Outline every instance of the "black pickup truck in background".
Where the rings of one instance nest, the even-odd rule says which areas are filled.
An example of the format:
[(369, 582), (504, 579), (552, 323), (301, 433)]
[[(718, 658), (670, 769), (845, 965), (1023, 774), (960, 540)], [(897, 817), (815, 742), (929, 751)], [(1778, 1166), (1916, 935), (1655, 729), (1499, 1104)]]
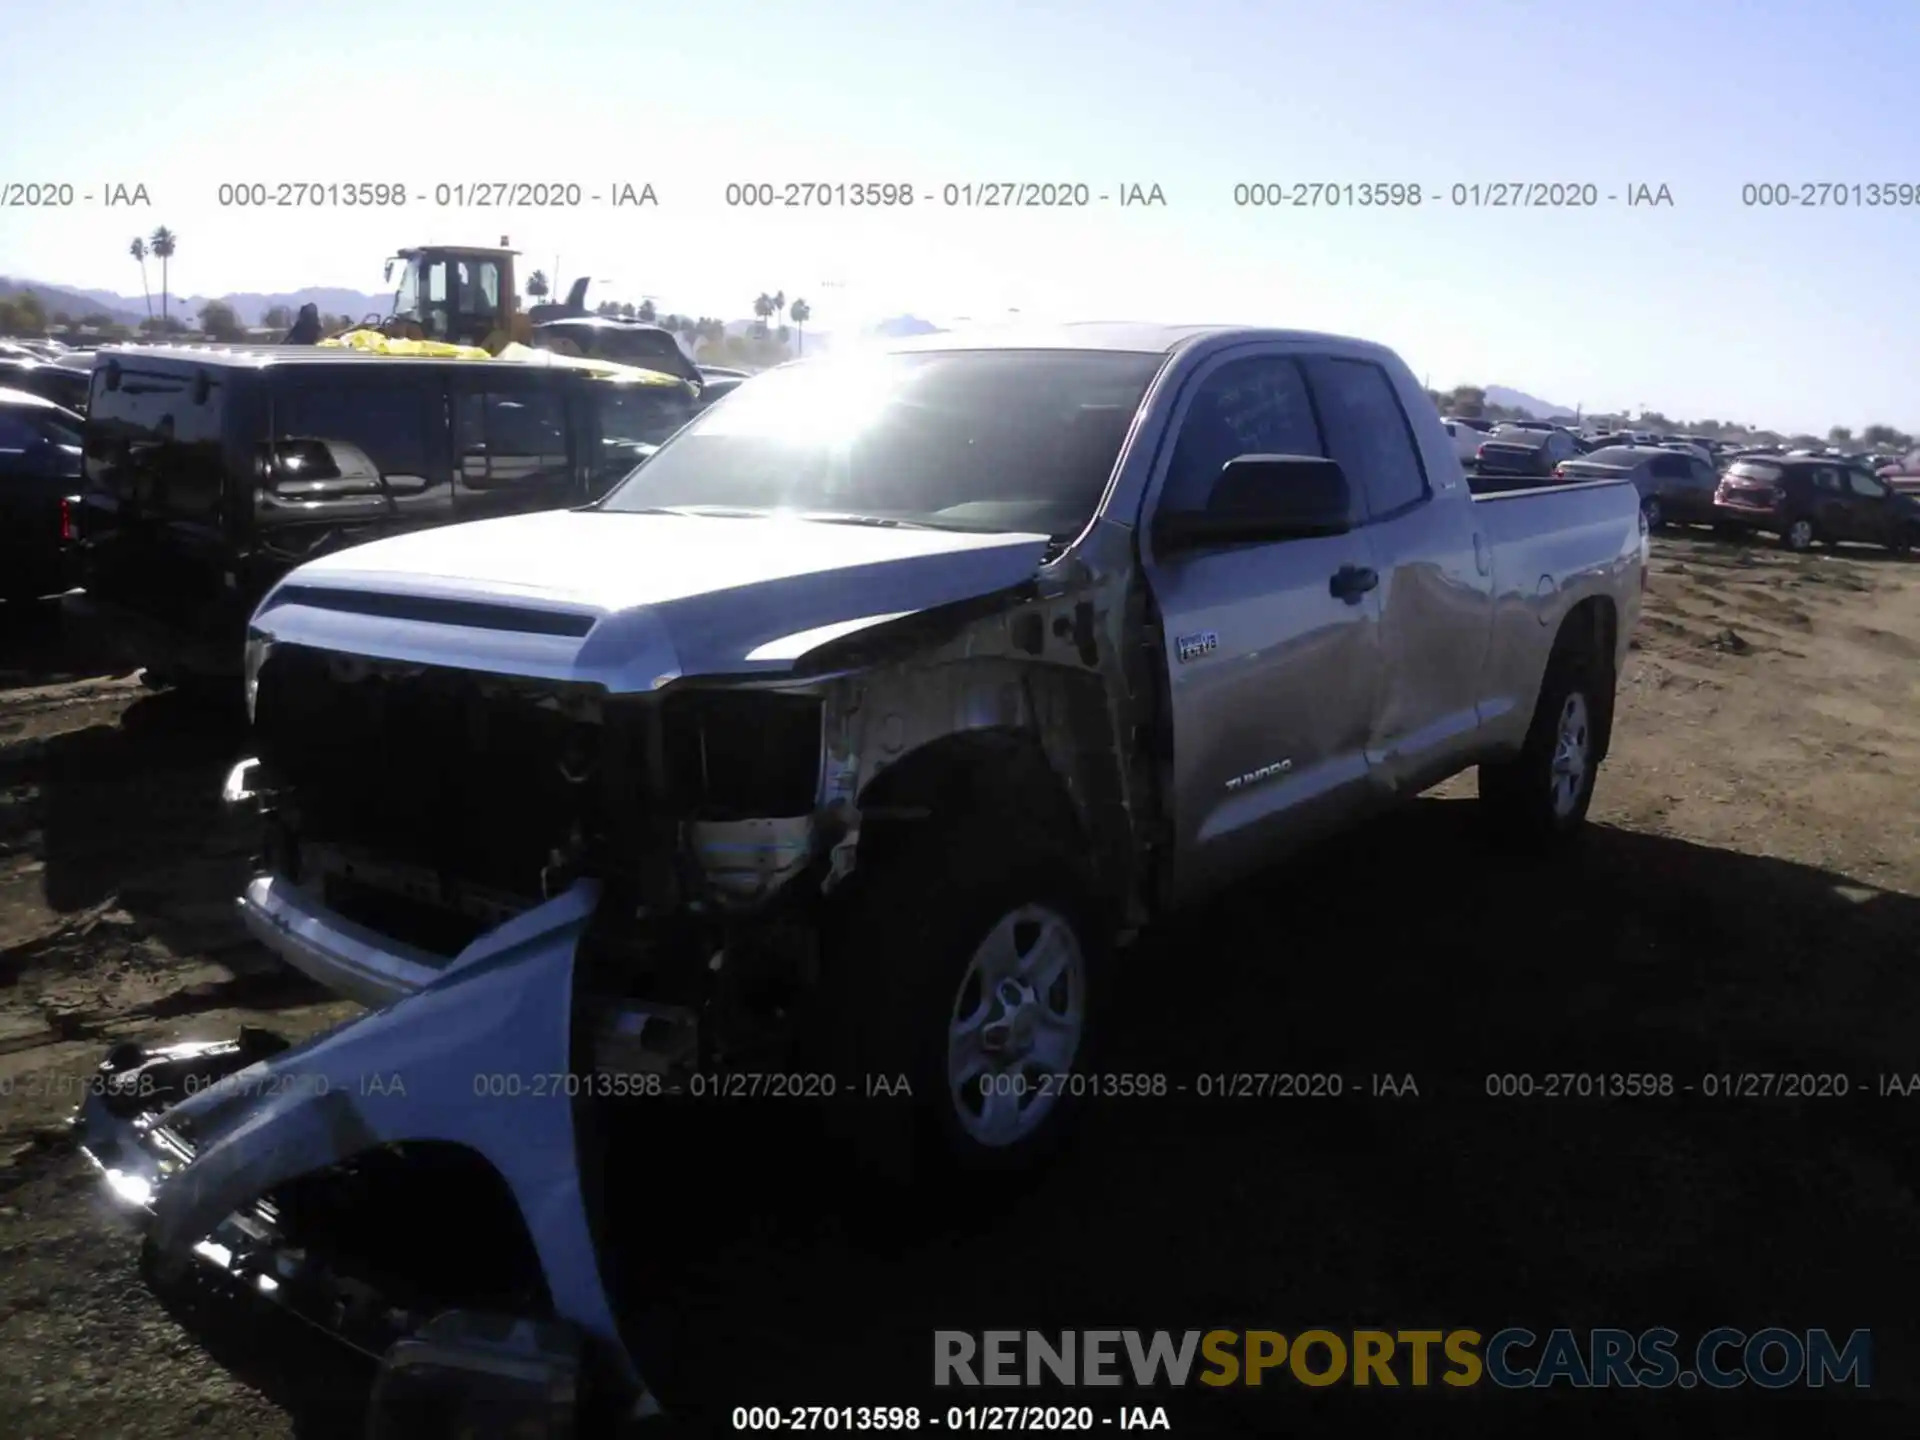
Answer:
[(266, 590), (292, 567), (319, 555), (400, 531), (488, 517), (580, 505), (598, 497), (690, 418), (696, 408), (695, 387), (664, 374), (645, 380), (503, 361), (403, 358), (306, 347), (155, 347), (126, 347), (103, 354), (94, 368), (85, 435), (78, 578), (87, 593), (69, 603), (103, 624), (153, 683), (240, 674), (247, 617)]

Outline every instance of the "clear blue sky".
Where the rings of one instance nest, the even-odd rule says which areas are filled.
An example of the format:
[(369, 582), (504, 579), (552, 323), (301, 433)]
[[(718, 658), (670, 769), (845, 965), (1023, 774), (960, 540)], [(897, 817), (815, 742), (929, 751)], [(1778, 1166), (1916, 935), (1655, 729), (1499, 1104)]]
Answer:
[[(1920, 209), (1746, 209), (1745, 182), (1920, 182), (1920, 5), (1910, 0), (1684, 0), (1574, 5), (1545, 0), (1416, 0), (884, 3), (874, 0), (704, 0), (698, 4), (142, 4), (13, 8), (0, 110), (0, 179), (146, 183), (151, 211), (0, 211), (0, 274), (140, 293), (128, 239), (163, 222), (181, 235), (172, 286), (184, 295), (336, 285), (379, 291), (381, 259), (402, 243), (513, 240), (531, 266), (608, 281), (599, 294), (739, 318), (762, 288), (807, 296), (826, 331), (893, 313), (1226, 320), (1338, 330), (1390, 342), (1435, 383), (1504, 383), (1556, 402), (1803, 427), (1883, 421), (1920, 431)], [(662, 203), (645, 211), (240, 213), (215, 204), (221, 180), (402, 179), (417, 193), (465, 180), (651, 181)], [(727, 180), (911, 180), (922, 193), (950, 182), (1008, 179), (1160, 184), (1164, 210), (747, 213), (724, 206)], [(1671, 208), (1535, 212), (1446, 208), (1357, 212), (1236, 210), (1232, 186), (1254, 180), (1452, 183), (1548, 180), (1671, 187)]]

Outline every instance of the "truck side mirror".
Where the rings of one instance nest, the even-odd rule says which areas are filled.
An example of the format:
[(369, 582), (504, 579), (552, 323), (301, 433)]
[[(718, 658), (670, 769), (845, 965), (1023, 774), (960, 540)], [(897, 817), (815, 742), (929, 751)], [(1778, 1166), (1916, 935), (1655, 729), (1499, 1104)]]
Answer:
[(1152, 531), (1156, 549), (1162, 552), (1208, 548), (1212, 546), (1340, 535), (1354, 528), (1352, 489), (1339, 463), (1322, 457), (1293, 455), (1242, 455), (1225, 464), (1203, 510), (1160, 512)]
[(290, 482), (308, 482), (340, 479), (341, 471), (329, 447), (320, 440), (281, 440), (273, 446), (273, 467), (277, 479)]

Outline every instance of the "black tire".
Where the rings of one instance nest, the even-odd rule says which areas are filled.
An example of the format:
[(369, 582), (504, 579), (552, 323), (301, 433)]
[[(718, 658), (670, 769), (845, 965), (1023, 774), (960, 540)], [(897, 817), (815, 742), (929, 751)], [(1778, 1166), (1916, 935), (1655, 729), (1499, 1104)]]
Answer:
[(1658, 497), (1650, 496), (1642, 501), (1641, 509), (1649, 530), (1659, 530), (1667, 523), (1662, 504)]
[(851, 1134), (862, 1165), (890, 1182), (939, 1185), (1038, 1170), (1070, 1134), (1084, 1099), (1077, 1087), (1027, 1081), (1025, 1106), (1045, 1106), (1032, 1132), (1004, 1145), (988, 1145), (969, 1132), (947, 1080), (948, 1034), (976, 948), (996, 926), (1023, 909), (1038, 906), (1068, 926), (1078, 943), (1081, 1032), (1068, 1074), (1086, 1075), (1100, 1027), (1112, 932), (1093, 896), (1072, 837), (1049, 831), (1031, 817), (937, 828), (859, 878), (837, 926), (832, 987), (845, 1029), (835, 1046), (853, 1072), (841, 1084), (883, 1077), (891, 1089), (904, 1076), (911, 1096), (879, 1097), (842, 1110), (854, 1119)]
[[(1597, 778), (1601, 738), (1613, 702), (1611, 670), (1602, 660), (1581, 649), (1569, 648), (1558, 651), (1549, 663), (1526, 739), (1518, 754), (1507, 760), (1481, 764), (1478, 773), (1478, 792), (1498, 839), (1527, 845), (1563, 843), (1582, 829), (1590, 807)], [(1556, 761), (1562, 722), (1576, 697), (1585, 718), (1581, 739), (1584, 761), (1570, 803), (1562, 803), (1556, 779)]]
[(1780, 545), (1793, 553), (1807, 553), (1821, 539), (1810, 519), (1799, 517), (1787, 522), (1780, 535)]

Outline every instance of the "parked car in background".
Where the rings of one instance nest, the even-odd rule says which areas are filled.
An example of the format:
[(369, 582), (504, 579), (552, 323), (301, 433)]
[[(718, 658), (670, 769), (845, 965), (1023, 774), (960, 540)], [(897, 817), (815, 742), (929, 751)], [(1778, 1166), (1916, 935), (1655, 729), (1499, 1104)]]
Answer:
[(1664, 441), (1658, 448), (1688, 456), (1712, 467), (1714, 459), (1713, 450), (1702, 444), (1685, 441)]
[(1714, 505), (1719, 476), (1711, 462), (1676, 447), (1615, 446), (1603, 448), (1560, 464), (1554, 474), (1561, 479), (1630, 479), (1640, 495), (1642, 512), (1650, 529), (1672, 523), (1711, 524), (1716, 520)]
[(1485, 432), (1463, 421), (1454, 419), (1443, 419), (1442, 426), (1452, 443), (1456, 454), (1465, 465), (1472, 463), (1479, 447), (1487, 437)]
[(1876, 468), (1877, 475), (1904, 490), (1920, 482), (1920, 447), (1904, 455), (1887, 461)]
[(1496, 432), (1476, 449), (1475, 466), (1482, 475), (1550, 478), (1556, 466), (1577, 456), (1579, 451), (1573, 437), (1563, 430), (1552, 429), (1540, 430), (1516, 428)]
[(84, 420), (81, 416), (34, 393), (0, 388), (0, 599), (19, 603), (71, 589), (73, 518), (80, 484)]
[(67, 351), (53, 342), (22, 340), (0, 340), (0, 358), (20, 359), (41, 362), (51, 362)]
[(1789, 457), (1740, 459), (1722, 476), (1715, 499), (1715, 521), (1729, 527), (1776, 535), (1789, 550), (1804, 551), (1816, 544), (1866, 543), (1903, 553), (1920, 541), (1920, 497), (1900, 491), (1866, 469), (1824, 459)]
[(87, 408), (90, 379), (90, 373), (56, 363), (0, 356), (0, 387), (35, 394), (83, 416)]

